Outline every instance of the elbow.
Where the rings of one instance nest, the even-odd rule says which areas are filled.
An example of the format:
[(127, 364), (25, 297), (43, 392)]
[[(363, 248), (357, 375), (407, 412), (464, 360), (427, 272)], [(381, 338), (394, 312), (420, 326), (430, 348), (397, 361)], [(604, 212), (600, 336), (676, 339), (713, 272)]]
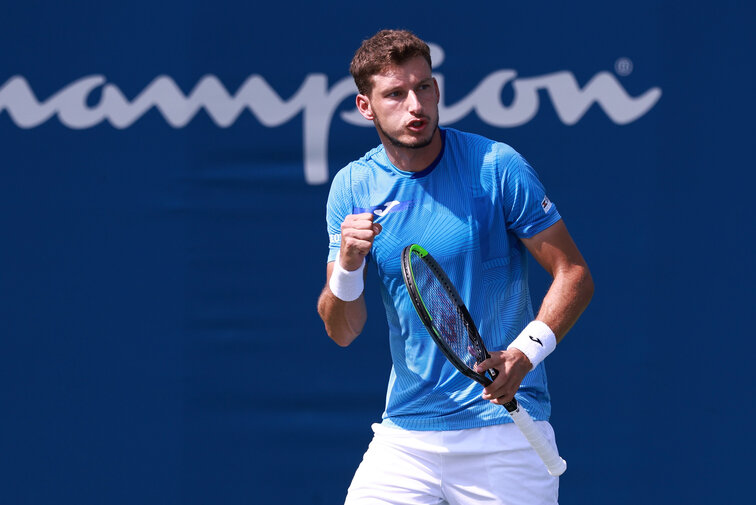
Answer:
[(594, 294), (595, 288), (594, 282), (591, 274), (588, 268), (584, 267), (581, 275), (581, 279), (580, 284), (582, 293), (585, 301), (586, 307), (590, 302)]
[(343, 348), (348, 347), (357, 337), (359, 333), (354, 332), (349, 329), (338, 329), (330, 328), (326, 325), (326, 331), (329, 337), (339, 346)]
[(346, 303), (334, 297), (328, 289), (324, 289), (318, 301), (317, 307), (317, 311), (324, 324), (326, 332), (330, 339), (341, 347), (347, 347), (359, 336), (363, 329), (367, 318), (364, 301), (361, 297), (358, 301)]
[(349, 346), (354, 340), (357, 336), (337, 336), (329, 334), (329, 337), (340, 347), (345, 348)]
[(361, 327), (358, 332), (351, 326), (347, 320), (341, 320), (331, 317), (329, 317), (327, 313), (319, 307), (319, 314), (324, 324), (328, 337), (341, 347), (348, 347), (357, 337), (361, 331)]
[(583, 309), (587, 307), (593, 296), (595, 288), (593, 279), (589, 269), (586, 264), (573, 264), (567, 269), (562, 271), (561, 280), (565, 282), (574, 300), (578, 305), (582, 305)]

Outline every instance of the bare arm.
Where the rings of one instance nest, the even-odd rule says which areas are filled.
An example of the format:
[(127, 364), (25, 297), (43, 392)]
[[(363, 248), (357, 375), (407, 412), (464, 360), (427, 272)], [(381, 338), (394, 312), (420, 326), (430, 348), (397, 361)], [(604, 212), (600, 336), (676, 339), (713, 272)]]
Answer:
[(334, 267), (334, 261), (327, 264), (327, 281), (318, 300), (318, 312), (325, 325), (326, 331), (330, 338), (341, 346), (347, 346), (361, 333), (367, 318), (367, 311), (363, 293), (357, 300), (346, 302), (338, 298), (333, 294), (328, 286)]
[[(543, 268), (553, 277), (553, 281), (543, 300), (536, 319), (548, 325), (559, 342), (574, 324), (589, 303), (594, 291), (593, 281), (586, 263), (568, 232), (563, 220), (530, 238), (522, 239), (523, 243)], [(500, 373), (494, 383), (484, 389), (483, 397), (497, 404), (504, 404), (512, 399), (522, 380), (531, 369), (532, 363), (519, 349), (511, 350), (492, 352), (489, 359), (478, 365), (481, 372), (492, 367), (498, 369)]]
[[(318, 300), (318, 312), (325, 325), (326, 331), (331, 339), (341, 346), (348, 346), (361, 333), (367, 318), (367, 311), (363, 293), (354, 301), (344, 301), (335, 296), (329, 286), (334, 270), (335, 262), (329, 262), (327, 266), (327, 277), (326, 284)], [(341, 244), (339, 256), (336, 261), (339, 261), (342, 268), (348, 271), (354, 271), (358, 269), (371, 249), (374, 239), (380, 232), (382, 228), (379, 224), (373, 222), (373, 214), (368, 213), (347, 216), (341, 226)]]
[(552, 226), (530, 238), (521, 240), (542, 267), (553, 277), (553, 281), (544, 298), (536, 318), (549, 326), (559, 342), (574, 324), (590, 302), (594, 291), (594, 284), (587, 265), (562, 220)]

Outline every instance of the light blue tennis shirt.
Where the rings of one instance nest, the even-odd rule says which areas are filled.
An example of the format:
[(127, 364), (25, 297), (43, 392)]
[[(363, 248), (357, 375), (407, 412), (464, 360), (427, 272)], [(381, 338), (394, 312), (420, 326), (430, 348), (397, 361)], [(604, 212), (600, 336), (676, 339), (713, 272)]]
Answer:
[[(442, 132), (443, 149), (432, 165), (420, 172), (403, 172), (391, 163), (382, 145), (340, 170), (333, 180), (327, 204), (327, 223), (330, 239), (329, 262), (337, 259), (340, 246), (340, 225), (348, 214), (371, 212), (384, 229), (375, 239), (368, 261), (374, 265), (381, 280), (380, 291), (386, 311), (393, 364), (388, 387), (383, 423), (414, 430), (454, 430), (512, 422), (505, 409), (481, 398), (482, 387), (457, 371), (437, 348), (418, 316), (406, 291), (401, 272), (400, 255), (405, 246), (415, 243), (426, 249), (448, 274), (468, 308), (489, 350), (503, 350), (534, 317), (528, 287), (526, 250), (519, 238), (531, 237), (561, 219), (556, 207), (546, 196), (544, 188), (534, 171), (521, 155), (505, 144), (445, 127)], [(537, 420), (549, 420), (550, 404), (544, 363), (526, 376), (517, 395), (518, 402)]]

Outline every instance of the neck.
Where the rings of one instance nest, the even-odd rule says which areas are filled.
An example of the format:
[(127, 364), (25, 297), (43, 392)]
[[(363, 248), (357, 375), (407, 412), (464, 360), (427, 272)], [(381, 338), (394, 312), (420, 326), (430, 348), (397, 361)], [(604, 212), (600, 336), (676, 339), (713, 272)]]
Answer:
[(418, 172), (423, 170), (429, 166), (436, 158), (440, 153), (443, 146), (440, 130), (437, 127), (430, 144), (421, 148), (416, 148), (400, 147), (393, 144), (379, 132), (383, 145), (389, 159), (398, 169), (409, 172)]

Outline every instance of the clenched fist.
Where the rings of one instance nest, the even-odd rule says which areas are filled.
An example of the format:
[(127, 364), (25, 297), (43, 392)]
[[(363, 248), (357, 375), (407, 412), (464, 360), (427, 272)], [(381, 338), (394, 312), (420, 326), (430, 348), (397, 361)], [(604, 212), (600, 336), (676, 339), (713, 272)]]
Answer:
[(341, 239), (340, 264), (346, 271), (353, 271), (360, 267), (365, 257), (369, 252), (373, 244), (374, 238), (381, 232), (382, 228), (380, 224), (373, 222), (374, 216), (372, 213), (362, 213), (360, 214), (352, 214), (347, 216), (341, 226)]

